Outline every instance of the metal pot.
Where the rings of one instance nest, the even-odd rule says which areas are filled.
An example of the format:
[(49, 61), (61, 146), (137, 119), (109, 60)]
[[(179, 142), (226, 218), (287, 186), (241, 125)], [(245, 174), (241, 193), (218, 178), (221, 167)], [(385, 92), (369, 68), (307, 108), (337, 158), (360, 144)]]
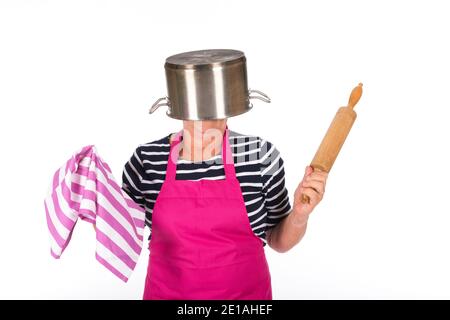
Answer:
[(152, 113), (161, 106), (168, 106), (167, 114), (170, 118), (185, 120), (201, 120), (222, 119), (238, 115), (248, 111), (253, 107), (250, 99), (257, 99), (270, 103), (270, 98), (260, 91), (248, 89), (247, 80), (246, 59), (244, 53), (238, 50), (220, 49), (212, 49), (180, 53), (166, 58), (165, 68), (168, 96), (158, 99), (152, 106), (148, 112)]

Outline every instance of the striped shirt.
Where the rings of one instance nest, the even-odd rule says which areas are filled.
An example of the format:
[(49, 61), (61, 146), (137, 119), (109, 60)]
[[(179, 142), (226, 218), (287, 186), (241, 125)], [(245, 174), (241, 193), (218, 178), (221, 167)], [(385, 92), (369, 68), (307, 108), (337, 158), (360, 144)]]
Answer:
[(142, 248), (143, 234), (145, 223), (145, 212), (120, 187), (115, 180), (107, 163), (100, 158), (94, 146), (86, 146), (76, 153), (59, 169), (55, 172), (48, 195), (44, 201), (46, 216), (51, 242), (51, 253), (54, 258), (59, 258), (67, 246), (78, 218), (94, 224), (96, 228), (96, 259), (110, 271), (122, 280), (126, 282), (134, 269)]
[[(255, 235), (259, 237), (266, 243), (266, 231), (276, 225), (289, 214), (291, 208), (287, 191), (285, 185), (285, 177), (283, 161), (278, 150), (270, 142), (259, 137), (239, 134), (230, 130), (229, 140), (233, 156), (237, 179), (239, 180), (249, 220), (250, 225)], [(158, 140), (139, 145), (124, 167), (122, 177), (122, 189), (126, 191), (134, 201), (146, 210), (146, 224), (151, 228), (151, 221), (154, 204), (164, 181), (170, 149), (170, 134)], [(178, 158), (176, 180), (225, 179), (221, 153), (203, 162), (194, 162)]]

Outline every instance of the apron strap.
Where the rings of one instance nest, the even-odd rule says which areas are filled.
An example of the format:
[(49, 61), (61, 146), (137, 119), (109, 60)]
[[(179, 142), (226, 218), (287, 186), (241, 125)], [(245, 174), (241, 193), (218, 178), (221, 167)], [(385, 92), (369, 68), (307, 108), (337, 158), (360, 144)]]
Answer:
[[(181, 141), (183, 130), (180, 130), (174, 137), (170, 145), (170, 149), (167, 167), (166, 174), (166, 180), (175, 180), (176, 176), (176, 167), (179, 156)], [(235, 178), (236, 177), (234, 163), (231, 148), (229, 141), (229, 131), (227, 126), (223, 136), (222, 147), (222, 161), (224, 168), (225, 175), (227, 180)]]
[(166, 180), (175, 180), (176, 176), (176, 166), (179, 155), (181, 138), (183, 130), (182, 130), (177, 133), (176, 134), (170, 144), (170, 150), (169, 155), (166, 172)]
[(236, 177), (235, 170), (234, 162), (231, 147), (229, 141), (229, 131), (227, 126), (226, 129), (224, 133), (224, 138), (222, 144), (222, 158), (226, 179), (233, 179)]

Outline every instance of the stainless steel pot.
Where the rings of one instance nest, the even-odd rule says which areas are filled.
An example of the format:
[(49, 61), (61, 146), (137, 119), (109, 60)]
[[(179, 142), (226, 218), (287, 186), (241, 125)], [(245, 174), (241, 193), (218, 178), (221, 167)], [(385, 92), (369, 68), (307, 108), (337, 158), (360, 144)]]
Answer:
[(161, 106), (168, 106), (167, 115), (172, 118), (184, 120), (201, 120), (222, 119), (238, 115), (248, 111), (253, 107), (250, 99), (258, 99), (270, 104), (270, 98), (260, 91), (248, 89), (246, 63), (246, 58), (243, 52), (237, 50), (221, 49), (213, 49), (180, 53), (166, 58), (165, 68), (168, 96), (158, 99), (152, 106), (148, 112), (152, 113)]

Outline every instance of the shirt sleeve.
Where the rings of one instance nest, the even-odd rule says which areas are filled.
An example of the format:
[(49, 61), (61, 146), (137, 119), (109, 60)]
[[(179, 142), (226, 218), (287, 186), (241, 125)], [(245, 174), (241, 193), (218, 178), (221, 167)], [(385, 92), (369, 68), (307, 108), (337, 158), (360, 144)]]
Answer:
[(289, 200), (288, 192), (285, 185), (285, 180), (284, 163), (279, 151), (269, 141), (261, 140), (261, 172), (263, 187), (264, 204), (267, 211), (267, 217), (266, 219), (267, 229), (273, 228), (275, 226), (288, 215), (291, 210), (291, 206)]
[(134, 152), (130, 159), (126, 163), (123, 169), (122, 178), (122, 188), (131, 198), (136, 203), (144, 209), (146, 213), (146, 221), (150, 221), (148, 215), (149, 214), (145, 203), (146, 203), (145, 198), (142, 192), (142, 182), (145, 175), (145, 171), (141, 160), (140, 149), (138, 146)]

